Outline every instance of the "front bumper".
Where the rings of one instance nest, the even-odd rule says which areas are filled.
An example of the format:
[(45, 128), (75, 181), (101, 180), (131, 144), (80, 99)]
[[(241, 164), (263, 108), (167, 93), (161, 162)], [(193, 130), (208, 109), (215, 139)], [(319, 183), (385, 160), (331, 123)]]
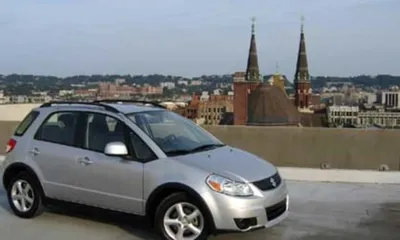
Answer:
[(288, 216), (289, 197), (286, 184), (284, 181), (275, 189), (268, 191), (261, 191), (252, 185), (255, 196), (243, 198), (229, 196), (211, 191), (202, 194), (211, 212), (216, 230), (221, 231), (236, 231), (245, 232), (261, 228), (269, 228), (279, 223)]

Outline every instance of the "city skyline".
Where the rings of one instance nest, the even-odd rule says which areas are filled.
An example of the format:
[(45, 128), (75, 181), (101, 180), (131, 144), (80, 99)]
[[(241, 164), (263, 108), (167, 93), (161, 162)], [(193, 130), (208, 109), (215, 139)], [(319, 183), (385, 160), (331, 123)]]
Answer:
[(395, 11), (400, 5), (400, 1), (382, 0), (355, 1), (357, 0), (337, 1), (327, 0), (323, 2), (312, 0), (297, 2), (293, 0), (283, 2), (275, 1), (256, 1), (246, 4), (237, 0), (213, 2), (209, 1), (196, 2), (170, 1), (167, 4), (161, 1), (119, 1), (117, 5), (106, 1), (57, 1), (41, 0), (33, 2), (25, 0), (17, 2), (7, 1), (1, 4), (5, 7), (0, 8), (0, 27), (5, 37), (0, 39), (0, 74), (20, 73), (65, 76), (83, 74), (151, 74), (155, 73), (177, 75), (188, 77), (213, 74), (228, 74), (245, 69), (244, 59), (248, 52), (251, 18), (256, 17), (256, 35), (261, 74), (269, 74), (274, 73), (278, 62), (280, 71), (293, 81), (300, 30), (300, 16), (305, 15), (305, 30), (310, 71), (311, 76), (343, 76), (388, 74), (399, 75), (400, 71), (397, 67), (400, 35), (395, 29), (400, 18)]

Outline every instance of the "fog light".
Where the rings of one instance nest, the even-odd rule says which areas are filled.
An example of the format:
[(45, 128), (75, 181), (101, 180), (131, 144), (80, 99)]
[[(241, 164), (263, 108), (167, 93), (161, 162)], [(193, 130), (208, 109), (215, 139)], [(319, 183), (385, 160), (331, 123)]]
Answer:
[(257, 224), (257, 218), (253, 217), (254, 218), (235, 218), (234, 220), (237, 227), (242, 230), (246, 229), (252, 226), (256, 226)]

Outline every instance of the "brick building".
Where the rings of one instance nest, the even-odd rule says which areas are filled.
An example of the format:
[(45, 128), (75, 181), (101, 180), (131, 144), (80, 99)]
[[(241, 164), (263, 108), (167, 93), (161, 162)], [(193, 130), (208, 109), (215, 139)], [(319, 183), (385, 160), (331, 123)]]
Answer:
[(246, 72), (237, 72), (233, 75), (234, 105), (234, 125), (246, 125), (248, 116), (247, 117), (248, 109), (248, 94), (253, 90), (257, 88), (261, 82), (260, 72), (259, 70), (257, 50), (256, 44), (255, 31), (255, 25), (253, 20), (251, 32), (250, 44)]
[(249, 54), (248, 56), (246, 72), (237, 72), (233, 75), (234, 87), (234, 125), (296, 125), (300, 123), (300, 116), (292, 102), (287, 96), (284, 87), (284, 83), (277, 75), (268, 83), (263, 83), (261, 80), (261, 76), (259, 68), (255, 34), (255, 26), (253, 20), (250, 42)]
[(98, 97), (101, 98), (130, 98), (134, 95), (136, 94), (145, 95), (161, 95), (163, 92), (163, 88), (159, 87), (149, 86), (151, 85), (145, 85), (141, 87), (137, 87), (126, 85), (121, 85), (117, 83), (101, 82), (98, 86)]
[(233, 112), (233, 96), (229, 95), (209, 95), (209, 99), (202, 99), (200, 94), (193, 94), (191, 100), (186, 108), (180, 112), (184, 116), (198, 123), (209, 125), (214, 125), (225, 124), (226, 115)]
[(320, 105), (320, 95), (313, 94), (311, 84), (306, 51), (306, 46), (304, 32), (304, 26), (302, 22), (301, 27), (300, 40), (297, 61), (295, 74), (294, 79), (295, 90), (294, 103), (300, 112), (305, 113), (313, 113), (313, 106)]

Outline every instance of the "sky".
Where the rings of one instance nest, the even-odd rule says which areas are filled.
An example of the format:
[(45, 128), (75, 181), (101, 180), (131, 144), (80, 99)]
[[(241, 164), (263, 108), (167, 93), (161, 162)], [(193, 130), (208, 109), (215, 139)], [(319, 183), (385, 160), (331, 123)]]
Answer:
[(269, 74), (278, 71), (286, 75), (291, 80), (294, 74), (299, 41), (301, 15), (305, 18), (304, 26), (310, 74), (316, 76), (344, 76), (388, 74), (400, 75), (400, 0), (183, 0), (0, 0), (0, 74), (40, 74), (62, 76), (82, 74), (166, 74), (192, 77), (207, 74), (228, 74), (245, 70), (250, 39), (251, 17), (256, 17), (256, 37), (260, 69), (263, 74)]

